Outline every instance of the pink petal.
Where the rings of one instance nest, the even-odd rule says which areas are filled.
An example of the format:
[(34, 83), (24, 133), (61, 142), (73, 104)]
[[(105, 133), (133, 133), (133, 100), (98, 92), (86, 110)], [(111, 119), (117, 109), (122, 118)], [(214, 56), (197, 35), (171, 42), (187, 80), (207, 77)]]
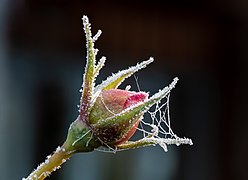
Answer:
[(140, 93), (136, 93), (132, 95), (126, 100), (124, 104), (123, 109), (125, 109), (140, 102), (143, 102), (146, 98), (147, 100), (148, 94), (143, 92), (138, 92)]

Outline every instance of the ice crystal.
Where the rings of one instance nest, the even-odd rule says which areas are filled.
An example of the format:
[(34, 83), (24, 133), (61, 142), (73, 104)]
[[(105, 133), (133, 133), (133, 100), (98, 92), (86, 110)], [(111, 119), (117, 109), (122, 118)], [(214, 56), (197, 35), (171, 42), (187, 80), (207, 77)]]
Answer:
[(93, 38), (93, 42), (97, 41), (97, 40), (100, 36), (102, 33), (101, 29), (100, 31), (99, 29), (97, 33)]

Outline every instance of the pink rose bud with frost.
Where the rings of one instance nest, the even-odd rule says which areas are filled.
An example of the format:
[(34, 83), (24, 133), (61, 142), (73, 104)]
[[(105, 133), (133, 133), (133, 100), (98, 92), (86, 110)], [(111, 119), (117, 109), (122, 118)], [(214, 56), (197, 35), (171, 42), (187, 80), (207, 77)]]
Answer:
[(100, 121), (107, 121), (108, 118), (114, 116), (118, 117), (118, 114), (124, 110), (139, 103), (141, 103), (147, 100), (148, 94), (143, 92), (135, 92), (117, 89), (111, 89), (109, 90), (103, 90), (97, 98), (92, 109), (90, 113), (89, 120), (95, 132), (101, 140), (110, 145), (117, 145), (125, 142), (129, 140), (135, 132), (142, 117), (143, 113), (137, 115), (135, 114), (131, 119), (122, 121), (122, 123), (115, 123), (111, 125), (95, 128), (94, 129), (94, 124)]
[(146, 112), (155, 104), (159, 102), (168, 95), (175, 86), (179, 78), (174, 78), (172, 83), (155, 94), (148, 98), (148, 94), (144, 92), (135, 92), (117, 89), (124, 80), (153, 62), (154, 59), (151, 57), (147, 60), (130, 67), (113, 74), (101, 83), (95, 86), (95, 80), (99, 73), (100, 69), (104, 66), (106, 58), (102, 57), (97, 63), (96, 56), (98, 50), (94, 48), (94, 43), (102, 32), (99, 30), (96, 35), (92, 37), (90, 25), (88, 19), (85, 15), (83, 18), (83, 23), (86, 36), (87, 58), (85, 69), (84, 79), (82, 87), (82, 94), (79, 109), (79, 116), (71, 125), (69, 129), (67, 139), (64, 145), (67, 149), (76, 152), (85, 152), (92, 151), (102, 146), (118, 149), (126, 149), (158, 144), (165, 149), (166, 144), (193, 144), (190, 139), (179, 138), (174, 135), (175, 139), (164, 138), (160, 138), (155, 130), (142, 139), (135, 141), (129, 141), (135, 132), (145, 112)]
[[(53, 155), (49, 155), (44, 163), (41, 163), (27, 178), (27, 180), (40, 179), (40, 180), (45, 178), (55, 171), (74, 154), (80, 152), (88, 152), (103, 146), (107, 147), (113, 151), (122, 150), (146, 146), (155, 145), (157, 144), (167, 151), (167, 144), (174, 144), (178, 145), (183, 144), (193, 144), (191, 139), (185, 138), (180, 138), (174, 134), (170, 127), (170, 122), (164, 120), (163, 116), (156, 125), (142, 122), (153, 129), (149, 132), (144, 132), (144, 138), (134, 141), (129, 141), (135, 132), (143, 116), (154, 104), (158, 104), (162, 99), (168, 97), (170, 92), (176, 85), (178, 78), (174, 78), (172, 82), (169, 86), (165, 87), (148, 99), (148, 94), (144, 92), (135, 92), (117, 89), (122, 82), (139, 70), (144, 68), (153, 61), (152, 56), (147, 60), (129, 68), (118, 72), (109, 77), (99, 85), (95, 86), (95, 82), (100, 70), (104, 65), (106, 59), (104, 56), (96, 63), (96, 55), (98, 50), (94, 48), (94, 43), (101, 33), (100, 29), (93, 38), (92, 35), (89, 21), (87, 16), (83, 16), (83, 23), (86, 36), (87, 57), (84, 77), (84, 81), (82, 87), (82, 94), (79, 107), (79, 115), (75, 121), (70, 126), (66, 140), (62, 146), (57, 148)], [(168, 133), (162, 128), (161, 122), (169, 128)], [(162, 111), (159, 108), (159, 113)]]

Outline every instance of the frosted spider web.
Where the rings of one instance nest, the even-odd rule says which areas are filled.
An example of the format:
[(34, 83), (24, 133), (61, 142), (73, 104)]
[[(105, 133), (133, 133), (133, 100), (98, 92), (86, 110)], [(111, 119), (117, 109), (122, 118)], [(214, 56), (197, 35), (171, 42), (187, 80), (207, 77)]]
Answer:
[[(146, 114), (147, 117), (141, 120), (137, 129), (134, 135), (134, 136), (138, 134), (139, 134), (137, 139), (133, 140), (133, 136), (130, 141), (141, 141), (143, 140), (148, 143), (143, 145), (144, 146), (150, 146), (149, 141), (153, 145), (158, 145), (163, 148), (163, 149), (166, 153), (168, 151), (167, 146), (168, 145), (174, 144), (178, 146), (182, 144), (187, 144), (191, 145), (193, 144), (191, 139), (187, 138), (181, 138), (176, 135), (172, 130), (170, 117), (169, 106), (170, 93), (168, 93), (164, 99), (156, 103)], [(131, 148), (123, 149), (114, 148), (107, 145), (106, 143), (102, 142), (106, 147), (102, 146), (101, 147), (96, 149), (96, 150), (104, 152), (110, 152), (115, 153), (119, 151), (141, 147), (143, 146), (135, 146)], [(135, 76), (136, 83), (137, 83), (137, 79)], [(139, 88), (138, 84), (137, 84), (138, 88), (139, 90)], [(130, 86), (127, 87), (130, 88)]]

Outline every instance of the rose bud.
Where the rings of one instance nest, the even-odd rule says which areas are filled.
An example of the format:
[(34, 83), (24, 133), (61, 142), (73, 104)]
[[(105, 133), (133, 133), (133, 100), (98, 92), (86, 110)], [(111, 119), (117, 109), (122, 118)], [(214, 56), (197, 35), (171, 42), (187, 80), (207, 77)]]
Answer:
[[(130, 139), (135, 132), (138, 125), (144, 113), (138, 114), (140, 113), (134, 114), (133, 113), (133, 117), (118, 117), (119, 113), (129, 108), (130, 107), (143, 102), (147, 100), (148, 94), (143, 92), (133, 92), (124, 90), (116, 89), (112, 89), (108, 90), (104, 90), (100, 93), (95, 102), (90, 113), (89, 121), (94, 132), (103, 142), (109, 145), (117, 145), (125, 142)], [(125, 118), (123, 119), (119, 119), (119, 123), (108, 123), (108, 119), (114, 117), (119, 118)], [(97, 123), (102, 123), (102, 125), (98, 127)]]
[(95, 80), (105, 63), (106, 58), (102, 57), (97, 63), (96, 56), (98, 50), (94, 48), (94, 43), (100, 35), (102, 31), (98, 31), (96, 35), (92, 37), (90, 24), (87, 17), (84, 15), (83, 20), (84, 28), (86, 36), (87, 58), (83, 80), (82, 89), (82, 94), (79, 107), (79, 116), (71, 125), (69, 129), (67, 139), (63, 147), (69, 151), (74, 152), (86, 152), (91, 151), (102, 146), (109, 147), (120, 150), (158, 144), (166, 150), (166, 144), (193, 144), (190, 139), (179, 138), (175, 135), (171, 139), (166, 137), (162, 138), (156, 135), (158, 132), (153, 128), (154, 132), (139, 140), (135, 141), (129, 141), (135, 132), (145, 112), (146, 112), (155, 104), (159, 102), (168, 95), (175, 86), (179, 78), (174, 78), (173, 82), (168, 86), (156, 93), (148, 99), (148, 94), (144, 92), (135, 92), (117, 89), (124, 80), (153, 62), (153, 58), (151, 57), (147, 60), (125, 69), (113, 74), (101, 83), (95, 86)]
[[(94, 43), (101, 34), (100, 29), (93, 38), (92, 36), (90, 24), (87, 16), (83, 16), (83, 22), (86, 38), (87, 53), (85, 71), (83, 78), (83, 82), (81, 91), (82, 93), (79, 106), (79, 114), (76, 120), (70, 126), (65, 143), (54, 152), (51, 156), (49, 155), (44, 163), (40, 164), (37, 169), (28, 176), (26, 180), (43, 179), (50, 175), (54, 171), (59, 169), (62, 164), (74, 154), (80, 152), (87, 152), (92, 151), (102, 146), (107, 148), (113, 152), (140, 147), (155, 145), (159, 145), (167, 152), (167, 144), (174, 144), (178, 145), (183, 144), (193, 144), (191, 139), (187, 138), (180, 138), (171, 130), (169, 116), (165, 117), (165, 112), (160, 109), (164, 107), (167, 108), (167, 113), (169, 114), (168, 104), (169, 100), (169, 94), (176, 84), (179, 78), (174, 78), (171, 84), (158, 91), (148, 99), (148, 94), (144, 92), (135, 92), (117, 89), (124, 80), (153, 62), (152, 56), (149, 59), (129, 68), (113, 74), (101, 83), (95, 86), (96, 78), (104, 65), (106, 58), (102, 57), (97, 63), (96, 56), (98, 50), (94, 48)], [(150, 114), (153, 121), (151, 124), (142, 121), (143, 115), (156, 103), (156, 110)], [(143, 131), (143, 138), (133, 141), (129, 141), (138, 127), (141, 120), (141, 132)], [(168, 100), (160, 107), (157, 105), (165, 98)], [(143, 128), (143, 124), (148, 126), (153, 129), (147, 131)], [(158, 111), (159, 119), (155, 118)], [(165, 126), (169, 129), (166, 131), (163, 126)]]

